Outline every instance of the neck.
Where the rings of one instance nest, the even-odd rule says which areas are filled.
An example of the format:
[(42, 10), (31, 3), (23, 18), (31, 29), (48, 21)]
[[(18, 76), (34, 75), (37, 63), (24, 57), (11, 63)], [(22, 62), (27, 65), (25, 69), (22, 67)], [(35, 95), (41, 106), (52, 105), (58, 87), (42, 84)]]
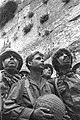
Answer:
[(42, 76), (41, 78), (41, 72), (39, 71), (30, 70), (30, 76), (32, 77), (33, 81), (37, 82), (35, 83), (40, 83), (41, 81)]
[(60, 69), (59, 72), (60, 75), (65, 75), (71, 71), (71, 69), (69, 68), (67, 69)]
[(7, 72), (8, 73), (11, 75), (17, 74), (19, 72), (15, 69), (9, 68), (10, 69), (6, 68), (5, 69)]
[(51, 76), (48, 76), (44, 75), (43, 77), (46, 79), (51, 79)]

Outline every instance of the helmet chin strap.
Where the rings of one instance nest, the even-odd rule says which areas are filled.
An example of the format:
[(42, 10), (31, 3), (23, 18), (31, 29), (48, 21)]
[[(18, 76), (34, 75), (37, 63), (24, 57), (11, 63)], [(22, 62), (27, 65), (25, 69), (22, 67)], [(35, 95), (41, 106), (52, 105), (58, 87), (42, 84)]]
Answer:
[(15, 68), (10, 67), (12, 68), (8, 67), (6, 67), (5, 70), (10, 74), (14, 74), (18, 73), (18, 70)]
[(57, 72), (64, 74), (65, 74), (69, 71), (71, 70), (71, 65), (62, 65), (64, 66), (60, 65), (59, 67), (59, 71)]

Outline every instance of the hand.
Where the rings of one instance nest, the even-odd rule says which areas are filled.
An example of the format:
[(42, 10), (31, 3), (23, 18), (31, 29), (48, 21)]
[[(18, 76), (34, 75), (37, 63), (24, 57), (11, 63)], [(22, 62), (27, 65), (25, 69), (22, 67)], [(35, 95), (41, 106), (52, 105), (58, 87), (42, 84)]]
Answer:
[(63, 118), (62, 120), (72, 120), (70, 116), (66, 113)]
[(0, 82), (0, 91), (2, 89), (6, 89), (6, 87), (4, 83), (2, 82)]
[(54, 115), (49, 113), (51, 111), (48, 109), (43, 107), (39, 107), (41, 108), (36, 109), (33, 114), (34, 118), (40, 120), (45, 120), (46, 119), (47, 120), (55, 118), (54, 117)]

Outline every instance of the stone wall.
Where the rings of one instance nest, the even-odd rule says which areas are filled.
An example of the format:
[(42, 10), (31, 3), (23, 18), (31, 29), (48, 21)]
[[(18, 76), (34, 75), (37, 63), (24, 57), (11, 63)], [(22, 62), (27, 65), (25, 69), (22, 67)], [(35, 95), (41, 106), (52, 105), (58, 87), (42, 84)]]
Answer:
[[(64, 2), (69, 0), (66, 0), (15, 0), (15, 1), (18, 5), (14, 18), (8, 21), (0, 30), (0, 45), (1, 47), (0, 52), (4, 51), (7, 47), (10, 47), (15, 50), (21, 54), (25, 62), (25, 57), (35, 50), (38, 50), (45, 54), (47, 60), (57, 49), (64, 47), (67, 48), (72, 52), (76, 62), (77, 59), (79, 62), (80, 58), (80, 54), (79, 56), (80, 50), (79, 46), (80, 42), (80, 0), (70, 0), (68, 3)], [(1, 0), (0, 5), (1, 7), (6, 4), (9, 0)], [(29, 27), (30, 24), (31, 26), (30, 31), (25, 30)], [(44, 1), (47, 1), (47, 3), (42, 2)], [(49, 59), (48, 61), (49, 63), (51, 59)], [(43, 22), (40, 21), (43, 20)]]

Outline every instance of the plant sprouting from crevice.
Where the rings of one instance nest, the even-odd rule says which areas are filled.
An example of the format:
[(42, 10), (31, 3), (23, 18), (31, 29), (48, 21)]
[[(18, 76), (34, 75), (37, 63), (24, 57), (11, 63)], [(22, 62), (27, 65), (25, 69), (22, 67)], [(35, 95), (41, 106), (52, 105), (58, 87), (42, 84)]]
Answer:
[(50, 0), (43, 0), (41, 1), (45, 4), (48, 4), (46, 3)]
[(62, 2), (64, 2), (66, 4), (70, 2), (70, 0), (62, 0)]
[(26, 35), (29, 31), (30, 33), (30, 31), (33, 26), (34, 25), (30, 23), (24, 27), (23, 32), (24, 30), (24, 35)]
[(49, 14), (45, 14), (44, 16), (43, 14), (40, 18), (40, 23), (42, 24), (48, 20), (49, 18)]
[(0, 28), (4, 27), (7, 22), (12, 19), (13, 19), (14, 16), (17, 9), (18, 5), (15, 1), (8, 1), (5, 5), (0, 8)]

